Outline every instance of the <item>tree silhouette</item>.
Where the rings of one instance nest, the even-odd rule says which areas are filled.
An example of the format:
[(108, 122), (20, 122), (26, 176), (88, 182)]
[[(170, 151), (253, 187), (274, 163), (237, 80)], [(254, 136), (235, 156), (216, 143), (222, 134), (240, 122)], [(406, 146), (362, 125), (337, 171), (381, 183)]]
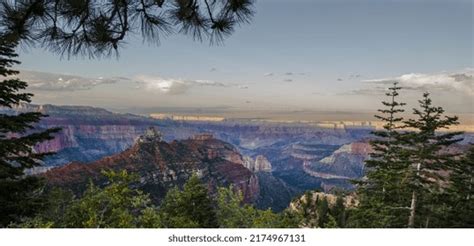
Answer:
[(161, 37), (176, 33), (180, 33), (191, 36), (196, 40), (201, 41), (206, 38), (213, 44), (222, 42), (224, 38), (233, 33), (235, 26), (249, 22), (254, 13), (254, 0), (107, 0), (5, 0), (0, 7), (0, 22), (3, 23), (0, 31), (5, 39), (12, 41), (22, 40), (29, 44), (37, 44), (61, 55), (85, 55), (91, 57), (107, 56), (117, 52), (125, 42), (125, 37), (139, 29), (144, 41), (151, 43), (159, 43)]
[[(52, 139), (52, 134), (58, 131), (56, 128), (43, 131), (33, 131), (34, 126), (44, 115), (39, 112), (27, 112), (29, 113), (12, 114), (0, 113), (0, 214), (2, 214), (0, 221), (0, 226), (6, 226), (11, 222), (20, 218), (34, 214), (40, 206), (39, 195), (39, 191), (42, 186), (41, 180), (37, 177), (31, 176), (25, 176), (25, 170), (37, 166), (41, 165), (41, 159), (45, 157), (48, 153), (38, 153), (34, 150), (35, 145), (43, 141)], [(30, 102), (32, 94), (17, 92), (27, 87), (27, 83), (13, 77), (19, 72), (9, 68), (19, 62), (14, 59), (17, 56), (14, 51), (16, 44), (6, 43), (0, 39), (0, 76), (8, 78), (0, 82), (0, 108), (11, 108), (17, 104)]]

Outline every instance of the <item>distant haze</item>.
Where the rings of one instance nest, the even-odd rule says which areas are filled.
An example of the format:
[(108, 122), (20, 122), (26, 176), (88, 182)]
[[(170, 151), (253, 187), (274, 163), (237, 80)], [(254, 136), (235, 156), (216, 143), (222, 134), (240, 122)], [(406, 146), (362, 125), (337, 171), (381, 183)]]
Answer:
[(139, 39), (129, 39), (118, 59), (89, 60), (85, 58), (67, 60), (38, 49), (20, 50), (21, 77), (30, 83), (29, 90), (35, 94), (34, 104), (89, 105), (125, 112), (158, 113), (164, 112), (209, 115), (239, 118), (263, 118), (281, 120), (373, 120), (372, 116), (381, 105), (387, 87), (396, 80), (404, 88), (401, 92), (400, 100), (408, 103), (406, 112), (417, 105), (417, 101), (425, 91), (431, 92), (434, 104), (445, 108), (448, 113), (460, 115), (463, 122), (472, 122), (474, 113), (473, 14), (473, 2), (469, 0), (432, 1), (418, 0), (360, 0), (258, 0), (256, 7), (257, 13), (252, 23), (241, 27), (221, 46), (210, 46), (206, 43), (195, 42), (188, 37), (176, 35), (163, 39), (159, 47), (146, 45)]

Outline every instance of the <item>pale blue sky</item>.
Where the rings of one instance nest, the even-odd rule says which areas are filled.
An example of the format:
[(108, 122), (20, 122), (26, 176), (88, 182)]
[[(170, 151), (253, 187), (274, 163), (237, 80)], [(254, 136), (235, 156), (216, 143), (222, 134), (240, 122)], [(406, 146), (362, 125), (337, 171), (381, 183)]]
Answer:
[[(210, 46), (206, 43), (194, 42), (191, 38), (180, 35), (176, 35), (163, 39), (159, 47), (143, 44), (140, 38), (130, 39), (118, 58), (91, 60), (83, 58), (68, 60), (38, 49), (30, 49), (21, 52), (22, 69), (95, 78), (123, 76), (132, 80), (113, 84), (94, 85), (81, 90), (49, 90), (40, 86), (35, 91), (38, 103), (83, 104), (114, 108), (172, 106), (199, 106), (203, 107), (224, 106), (239, 108), (267, 107), (272, 108), (301, 108), (339, 110), (372, 110), (377, 104), (378, 97), (376, 85), (382, 85), (385, 78), (398, 78), (403, 75), (416, 73), (415, 79), (405, 79), (407, 87), (418, 87), (410, 92), (416, 95), (419, 90), (426, 88), (426, 78), (440, 78), (449, 79), (451, 75), (466, 75), (462, 81), (441, 81), (442, 86), (436, 86), (433, 92), (442, 94), (444, 106), (465, 112), (472, 112), (472, 96), (473, 38), (473, 5), (471, 0), (364, 0), (360, 1), (352, 0), (258, 0), (256, 7), (257, 12), (252, 23), (241, 27), (221, 46)], [(200, 83), (195, 80), (207, 80), (207, 84)], [(171, 85), (173, 94), (166, 89)], [(376, 79), (375, 83), (365, 81)]]

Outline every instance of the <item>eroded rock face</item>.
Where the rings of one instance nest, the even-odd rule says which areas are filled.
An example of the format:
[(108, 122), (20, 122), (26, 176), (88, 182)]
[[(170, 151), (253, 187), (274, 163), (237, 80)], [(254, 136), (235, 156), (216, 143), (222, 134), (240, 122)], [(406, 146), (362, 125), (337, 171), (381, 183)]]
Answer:
[(253, 172), (271, 172), (272, 168), (271, 164), (265, 156), (261, 155), (257, 155), (254, 159), (248, 156), (244, 156), (243, 163), (244, 166), (248, 169)]
[(368, 142), (356, 142), (348, 144), (342, 146), (330, 155), (318, 161), (305, 162), (305, 171), (309, 174), (316, 177), (330, 178), (347, 179), (361, 178), (364, 174), (365, 170), (365, 159), (366, 161), (373, 150)]
[[(292, 202), (290, 204), (289, 208), (295, 210), (301, 209), (302, 202), (303, 203), (308, 203), (312, 205), (315, 205), (318, 200), (326, 199), (328, 203), (329, 206), (331, 207), (335, 205), (337, 200), (337, 196), (333, 194), (326, 193), (322, 192), (313, 191), (309, 192), (310, 196), (309, 196), (311, 200), (307, 202), (307, 195), (303, 195), (297, 199), (296, 199)], [(351, 208), (356, 206), (360, 203), (359, 202), (353, 194), (351, 194), (343, 197), (344, 206), (347, 208)]]
[(125, 170), (138, 174), (140, 180), (137, 186), (150, 194), (154, 202), (159, 203), (171, 187), (183, 185), (193, 173), (197, 174), (203, 182), (207, 183), (211, 192), (215, 192), (217, 187), (232, 185), (243, 192), (245, 202), (254, 202), (259, 195), (259, 186), (258, 179), (253, 173), (243, 166), (242, 157), (232, 145), (213, 138), (202, 140), (187, 139), (168, 143), (160, 139), (156, 141), (139, 141), (132, 147), (118, 154), (85, 164), (81, 163), (73, 163), (60, 167), (52, 169), (43, 174), (50, 185), (66, 187), (78, 192), (84, 190), (90, 178), (101, 185), (106, 181), (101, 173), (102, 170)]

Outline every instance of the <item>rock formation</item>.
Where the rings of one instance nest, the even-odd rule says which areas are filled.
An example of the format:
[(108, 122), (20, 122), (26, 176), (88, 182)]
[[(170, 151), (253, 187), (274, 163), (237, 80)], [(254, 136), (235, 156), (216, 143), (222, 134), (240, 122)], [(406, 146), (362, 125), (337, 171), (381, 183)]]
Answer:
[(225, 186), (232, 185), (243, 192), (245, 202), (253, 202), (259, 197), (259, 189), (258, 178), (243, 165), (242, 157), (232, 145), (216, 139), (196, 140), (191, 139), (175, 141), (169, 143), (162, 141), (161, 136), (155, 129), (149, 129), (146, 134), (139, 138), (135, 145), (121, 153), (107, 157), (91, 163), (73, 163), (60, 167), (52, 169), (43, 174), (49, 185), (66, 187), (78, 192), (85, 189), (89, 178), (102, 185), (105, 181), (101, 174), (102, 170), (125, 170), (138, 174), (140, 181), (137, 186), (149, 193), (155, 202), (159, 203), (169, 189), (174, 186), (182, 186), (193, 173), (197, 174), (203, 181), (207, 183), (211, 192), (215, 192), (217, 186)]
[(257, 155), (255, 158), (255, 160), (252, 158), (248, 156), (245, 156), (244, 159), (244, 163), (243, 165), (248, 169), (253, 172), (270, 172), (272, 171), (272, 167), (271, 164), (265, 156), (261, 155)]

